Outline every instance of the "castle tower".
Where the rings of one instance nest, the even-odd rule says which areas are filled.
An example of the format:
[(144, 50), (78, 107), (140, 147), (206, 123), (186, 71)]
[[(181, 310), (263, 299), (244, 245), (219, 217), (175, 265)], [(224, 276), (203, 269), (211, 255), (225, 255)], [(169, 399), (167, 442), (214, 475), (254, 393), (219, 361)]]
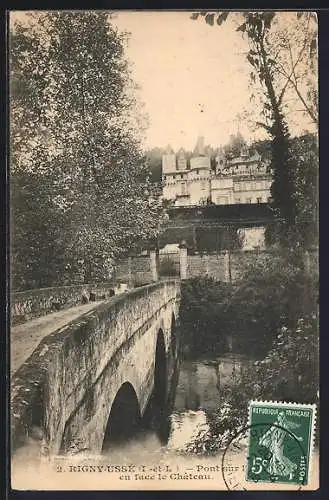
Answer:
[(184, 206), (189, 204), (188, 179), (187, 161), (185, 155), (184, 150), (181, 148), (177, 156), (177, 158), (172, 149), (169, 145), (162, 158), (162, 170), (163, 192), (163, 198), (174, 201), (175, 206)]
[(196, 205), (205, 204), (210, 198), (210, 178), (211, 172), (210, 157), (205, 154), (204, 136), (199, 136), (195, 147), (193, 156), (190, 163), (189, 181), (190, 199), (192, 205)]
[(165, 154), (173, 154), (174, 152), (174, 151), (170, 144), (168, 144), (165, 151)]
[(203, 136), (199, 136), (193, 153), (196, 157), (205, 155), (205, 149), (204, 138)]
[(225, 174), (226, 159), (224, 150), (222, 147), (218, 149), (216, 156), (216, 175), (220, 175)]
[(240, 155), (243, 158), (248, 158), (249, 156), (249, 149), (247, 145), (243, 145), (241, 148)]
[(177, 166), (178, 170), (182, 171), (187, 169), (187, 160), (183, 148), (182, 148), (178, 151), (177, 160)]
[(176, 171), (176, 157), (173, 150), (170, 145), (168, 145), (164, 154), (162, 157), (162, 172), (163, 176), (169, 173), (172, 173)]

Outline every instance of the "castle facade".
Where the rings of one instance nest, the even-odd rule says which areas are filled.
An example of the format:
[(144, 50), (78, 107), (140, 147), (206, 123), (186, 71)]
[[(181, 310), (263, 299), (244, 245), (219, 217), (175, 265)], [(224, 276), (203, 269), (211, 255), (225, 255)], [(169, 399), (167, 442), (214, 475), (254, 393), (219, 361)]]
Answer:
[(169, 146), (162, 158), (163, 198), (173, 201), (175, 206), (192, 206), (213, 203), (219, 205), (250, 203), (264, 203), (269, 202), (272, 177), (268, 170), (268, 166), (256, 152), (251, 156), (247, 150), (241, 151), (239, 156), (227, 159), (222, 150), (218, 150), (216, 156), (212, 161), (210, 153), (204, 145), (204, 141), (201, 136), (198, 140), (192, 157), (188, 160), (182, 148), (176, 155)]

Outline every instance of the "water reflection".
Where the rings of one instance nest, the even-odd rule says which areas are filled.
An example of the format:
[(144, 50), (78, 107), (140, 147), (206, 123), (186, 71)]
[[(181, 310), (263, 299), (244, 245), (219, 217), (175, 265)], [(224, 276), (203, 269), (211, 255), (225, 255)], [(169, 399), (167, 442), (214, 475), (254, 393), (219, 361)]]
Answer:
[(196, 361), (187, 360), (182, 363), (176, 391), (175, 405), (170, 416), (171, 424), (171, 430), (168, 445), (172, 450), (188, 452), (190, 450), (194, 452), (197, 448), (202, 450), (202, 442), (211, 430), (210, 425), (211, 412), (224, 409), (224, 402), (223, 393), (224, 389), (236, 383), (244, 371), (253, 361), (246, 357), (230, 353), (224, 356), (211, 359), (204, 359)]
[(241, 375), (243, 371), (252, 361), (248, 358), (241, 355), (235, 355), (231, 354), (213, 359), (205, 359), (197, 361), (184, 361), (181, 367), (179, 379), (176, 392), (175, 406), (175, 410), (195, 410), (199, 409), (208, 410), (214, 410), (218, 408), (221, 402), (221, 394), (223, 389), (236, 381)]
[(223, 405), (222, 392), (226, 387), (235, 383), (241, 375), (243, 370), (253, 362), (248, 358), (230, 353), (221, 357), (210, 359), (204, 359), (196, 361), (188, 360), (181, 362), (177, 384), (173, 384), (173, 391), (169, 398), (169, 404), (165, 407), (158, 407), (156, 400), (152, 398), (143, 418), (143, 425), (140, 433), (131, 443), (131, 448), (152, 442), (152, 454), (157, 450), (159, 454), (167, 451), (180, 453), (195, 450), (193, 443), (197, 442), (202, 445), (202, 438), (210, 431), (209, 418), (209, 412), (220, 409)]
[(202, 410), (193, 411), (192, 409), (187, 411), (175, 411), (170, 415), (171, 431), (167, 445), (169, 450), (182, 452), (186, 451), (188, 445), (193, 443), (200, 438), (202, 434), (206, 434), (209, 430), (209, 426), (206, 413)]

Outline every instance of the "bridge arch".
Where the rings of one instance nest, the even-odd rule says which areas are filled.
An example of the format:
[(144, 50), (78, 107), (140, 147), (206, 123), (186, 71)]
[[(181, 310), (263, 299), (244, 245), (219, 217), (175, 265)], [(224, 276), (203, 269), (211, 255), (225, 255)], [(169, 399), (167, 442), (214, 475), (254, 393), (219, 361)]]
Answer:
[(174, 358), (176, 358), (178, 349), (177, 327), (176, 319), (174, 313), (172, 314), (171, 325), (171, 348)]
[(113, 401), (105, 429), (102, 448), (102, 453), (105, 453), (113, 444), (117, 444), (134, 436), (140, 426), (141, 420), (140, 408), (136, 392), (131, 383), (126, 382), (121, 385)]
[(154, 395), (156, 404), (159, 408), (163, 408), (166, 404), (167, 392), (167, 359), (165, 343), (164, 335), (162, 329), (159, 329), (157, 336), (155, 355), (154, 382)]
[[(41, 342), (27, 362), (13, 376), (11, 385), (15, 388), (11, 402), (12, 422), (12, 443), (15, 450), (25, 442), (28, 434), (32, 434), (35, 427), (43, 427), (45, 442), (50, 454), (72, 454), (99, 453), (106, 448), (110, 438), (120, 437), (133, 427), (130, 422), (138, 423), (140, 416), (144, 416), (150, 401), (165, 415), (166, 400), (170, 397), (174, 368), (171, 337), (173, 313), (178, 323), (180, 298), (180, 283), (176, 280), (166, 280), (135, 289), (102, 304), (61, 329), (60, 334), (55, 332)], [(156, 390), (158, 405), (154, 404), (154, 387)], [(36, 370), (40, 360), (45, 369)], [(127, 414), (131, 417), (122, 421), (122, 414)], [(45, 391), (46, 397), (40, 397)]]

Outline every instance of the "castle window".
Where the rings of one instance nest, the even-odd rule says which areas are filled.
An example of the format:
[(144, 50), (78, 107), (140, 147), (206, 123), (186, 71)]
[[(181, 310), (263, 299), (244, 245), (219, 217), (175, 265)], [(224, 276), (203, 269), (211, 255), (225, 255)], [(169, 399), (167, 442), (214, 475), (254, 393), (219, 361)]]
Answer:
[(176, 177), (174, 173), (173, 178), (174, 180)]
[(224, 196), (219, 196), (221, 195), (217, 196), (216, 201), (217, 205), (227, 205), (229, 200), (228, 201), (228, 197)]
[(196, 172), (197, 175), (199, 175), (199, 169), (197, 169)]
[(180, 174), (181, 179), (183, 179), (183, 174)]

